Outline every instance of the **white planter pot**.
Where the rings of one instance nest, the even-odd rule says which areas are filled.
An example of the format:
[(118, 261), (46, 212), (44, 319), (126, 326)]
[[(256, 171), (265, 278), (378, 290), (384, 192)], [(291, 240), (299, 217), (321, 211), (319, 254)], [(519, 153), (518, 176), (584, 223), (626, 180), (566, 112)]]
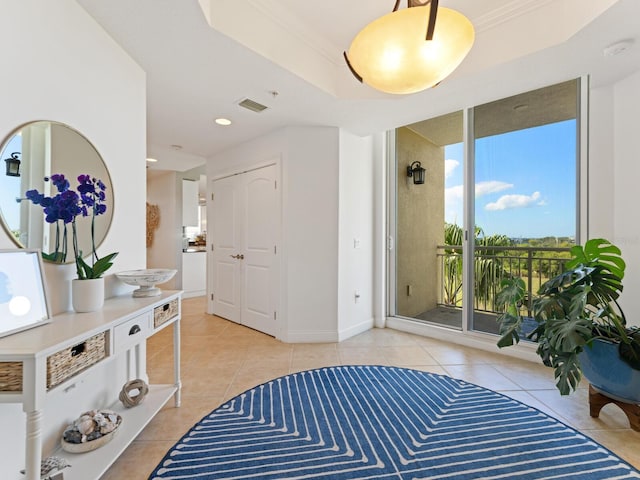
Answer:
[(96, 311), (102, 308), (104, 303), (104, 279), (103, 277), (95, 279), (87, 279), (83, 280), (75, 279), (72, 280), (72, 304), (75, 311), (80, 313), (85, 312), (91, 312)]

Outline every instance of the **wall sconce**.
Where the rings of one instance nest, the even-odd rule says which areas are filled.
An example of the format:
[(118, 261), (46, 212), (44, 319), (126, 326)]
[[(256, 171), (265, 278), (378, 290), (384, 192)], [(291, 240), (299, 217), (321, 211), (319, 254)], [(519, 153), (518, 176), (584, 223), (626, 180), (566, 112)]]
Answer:
[(425, 169), (421, 165), (420, 161), (414, 161), (411, 165), (407, 167), (407, 176), (413, 178), (413, 184), (424, 184), (425, 178)]
[(18, 157), (20, 154), (20, 152), (12, 152), (11, 157), (4, 160), (6, 163), (6, 175), (9, 176), (20, 177), (20, 161)]

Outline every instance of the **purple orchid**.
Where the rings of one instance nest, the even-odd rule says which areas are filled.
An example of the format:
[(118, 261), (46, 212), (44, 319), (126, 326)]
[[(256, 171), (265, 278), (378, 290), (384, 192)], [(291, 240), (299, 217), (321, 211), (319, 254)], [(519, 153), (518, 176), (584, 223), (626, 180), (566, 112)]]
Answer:
[[(96, 251), (95, 240), (95, 217), (103, 214), (107, 211), (106, 200), (106, 186), (102, 181), (89, 175), (83, 174), (77, 177), (78, 183), (77, 192), (70, 189), (70, 183), (63, 174), (54, 174), (49, 177), (45, 177), (44, 181), (50, 181), (59, 192), (53, 196), (46, 196), (36, 190), (30, 190), (25, 193), (25, 197), (35, 205), (42, 205), (46, 223), (56, 224), (55, 252), (50, 254), (42, 254), (46, 259), (62, 263), (66, 262), (67, 244), (67, 223), (72, 225), (72, 237), (74, 252), (79, 278), (85, 278), (83, 271), (88, 267), (82, 258), (82, 252), (78, 250), (76, 219), (79, 214), (84, 217), (91, 216), (91, 232), (92, 258), (95, 263), (99, 261)], [(61, 249), (59, 240), (61, 223), (63, 228), (63, 244)], [(117, 254), (112, 254), (108, 257), (112, 258)]]

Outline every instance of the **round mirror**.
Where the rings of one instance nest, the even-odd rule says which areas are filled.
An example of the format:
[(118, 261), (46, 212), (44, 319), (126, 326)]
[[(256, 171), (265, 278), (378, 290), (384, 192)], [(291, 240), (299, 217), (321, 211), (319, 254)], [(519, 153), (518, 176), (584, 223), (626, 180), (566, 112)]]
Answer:
[(97, 249), (106, 236), (113, 216), (113, 196), (112, 183), (103, 159), (92, 144), (80, 133), (64, 124), (48, 121), (37, 121), (21, 126), (8, 135), (0, 149), (0, 158), (4, 161), (0, 170), (0, 218), (4, 229), (17, 246), (31, 249), (40, 248), (45, 260), (69, 263), (74, 262), (73, 253), (71, 225), (60, 221), (48, 223), (42, 205), (36, 205), (26, 196), (26, 192), (34, 190), (46, 197), (53, 197), (59, 193), (54, 182), (48, 181), (52, 175), (61, 174), (69, 181), (69, 189), (79, 192), (79, 176), (86, 175), (104, 185), (104, 214), (83, 216), (77, 214), (76, 221), (78, 248), (86, 258), (92, 251), (92, 238)]

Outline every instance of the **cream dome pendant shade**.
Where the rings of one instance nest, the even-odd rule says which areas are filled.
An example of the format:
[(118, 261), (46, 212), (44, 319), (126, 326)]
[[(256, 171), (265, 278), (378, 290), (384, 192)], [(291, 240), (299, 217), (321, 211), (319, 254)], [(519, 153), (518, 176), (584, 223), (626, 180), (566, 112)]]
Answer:
[(469, 52), (474, 42), (474, 27), (468, 19), (457, 11), (446, 8), (438, 8), (437, 0), (420, 3), (416, 0), (408, 0), (408, 8), (397, 11), (398, 0), (393, 12), (377, 19), (369, 24), (356, 35), (348, 51), (344, 55), (348, 65), (354, 75), (361, 81), (380, 91), (395, 94), (410, 94), (429, 88), (439, 83), (457, 68)]

